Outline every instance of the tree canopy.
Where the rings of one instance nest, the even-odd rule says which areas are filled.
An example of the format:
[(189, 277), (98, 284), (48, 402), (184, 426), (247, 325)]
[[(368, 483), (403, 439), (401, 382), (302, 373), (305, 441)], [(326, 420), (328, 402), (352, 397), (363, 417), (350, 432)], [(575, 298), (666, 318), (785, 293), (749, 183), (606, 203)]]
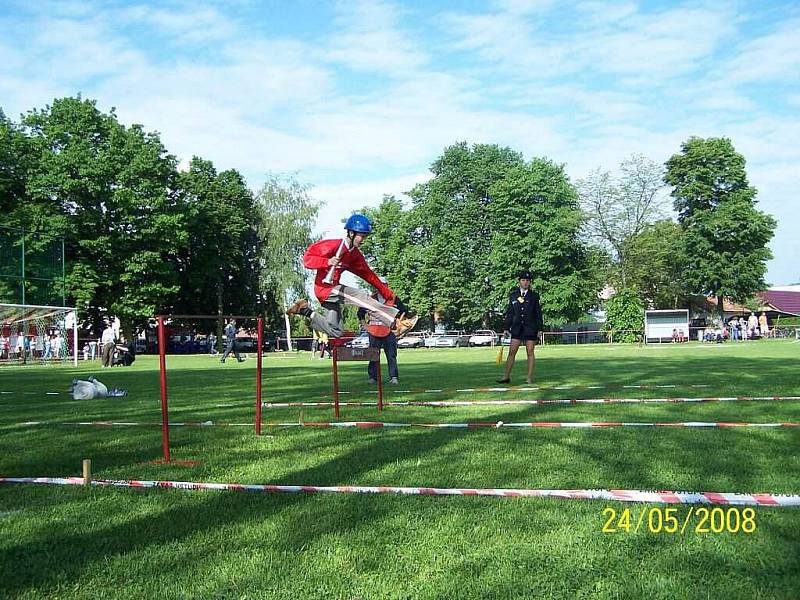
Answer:
[(394, 197), (386, 197), (377, 210), (364, 209), (376, 222), (376, 230), (363, 247), (375, 266), (387, 275), (391, 286), (417, 311), (427, 316), (430, 324), (437, 320), (465, 328), (499, 325), (509, 289), (516, 283), (518, 271), (529, 268), (534, 274), (533, 284), (540, 294), (546, 322), (556, 324), (575, 319), (596, 301), (596, 292), (602, 284), (591, 269), (596, 255), (578, 238), (582, 222), (576, 192), (562, 167), (545, 158), (535, 158), (527, 164), (519, 153), (494, 145), (461, 143), (448, 147), (431, 166), (432, 178), (411, 190), (412, 205), (407, 209)]
[(749, 184), (746, 174), (744, 157), (735, 150), (731, 141), (726, 138), (699, 138), (693, 137), (682, 144), (680, 153), (674, 155), (666, 162), (667, 170), (664, 180), (673, 187), (671, 192), (683, 233), (683, 251), (685, 258), (683, 278), (690, 293), (718, 296), (718, 309), (722, 313), (722, 297), (728, 297), (741, 302), (765, 287), (766, 261), (773, 257), (767, 245), (773, 236), (776, 223), (773, 218), (757, 209), (756, 189)]

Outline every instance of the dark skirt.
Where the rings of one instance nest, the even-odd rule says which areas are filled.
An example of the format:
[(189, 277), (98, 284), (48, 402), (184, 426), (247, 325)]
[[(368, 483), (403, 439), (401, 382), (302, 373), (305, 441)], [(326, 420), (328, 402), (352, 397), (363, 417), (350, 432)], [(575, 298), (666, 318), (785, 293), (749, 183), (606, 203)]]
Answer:
[(512, 334), (510, 339), (514, 340), (514, 339), (527, 342), (528, 341), (533, 341), (538, 343), (539, 339), (538, 333), (537, 335), (521, 335), (517, 336)]

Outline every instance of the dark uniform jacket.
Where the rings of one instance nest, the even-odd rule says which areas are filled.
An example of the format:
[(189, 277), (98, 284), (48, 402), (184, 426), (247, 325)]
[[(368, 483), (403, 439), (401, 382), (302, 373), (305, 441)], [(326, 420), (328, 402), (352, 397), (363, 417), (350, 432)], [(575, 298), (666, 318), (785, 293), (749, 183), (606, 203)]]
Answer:
[(529, 288), (523, 296), (518, 286), (510, 292), (504, 325), (504, 329), (510, 332), (513, 339), (537, 339), (538, 335), (543, 329), (543, 322), (538, 293)]

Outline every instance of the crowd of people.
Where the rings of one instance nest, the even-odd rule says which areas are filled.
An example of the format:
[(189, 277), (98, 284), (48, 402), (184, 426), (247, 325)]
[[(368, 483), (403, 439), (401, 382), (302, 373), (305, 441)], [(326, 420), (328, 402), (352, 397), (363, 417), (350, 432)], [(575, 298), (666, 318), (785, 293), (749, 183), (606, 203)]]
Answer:
[(746, 319), (745, 316), (733, 317), (720, 327), (705, 330), (703, 337), (703, 341), (721, 343), (729, 340), (734, 341), (743, 341), (756, 339), (774, 337), (774, 329), (770, 328), (767, 316), (763, 311), (758, 317), (753, 311)]
[(30, 332), (27, 336), (21, 328), (16, 331), (0, 332), (0, 358), (5, 360), (16, 359), (20, 361), (32, 359), (38, 359), (44, 361), (59, 360), (69, 354), (66, 338), (57, 330), (45, 331), (39, 334)]

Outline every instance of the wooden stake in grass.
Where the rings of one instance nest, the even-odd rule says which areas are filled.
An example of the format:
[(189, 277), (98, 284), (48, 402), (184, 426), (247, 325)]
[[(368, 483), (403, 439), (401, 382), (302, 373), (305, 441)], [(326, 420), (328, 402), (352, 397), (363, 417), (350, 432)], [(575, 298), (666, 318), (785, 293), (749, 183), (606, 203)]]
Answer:
[(91, 484), (91, 459), (83, 459), (82, 463), (83, 473), (83, 483), (86, 487)]

